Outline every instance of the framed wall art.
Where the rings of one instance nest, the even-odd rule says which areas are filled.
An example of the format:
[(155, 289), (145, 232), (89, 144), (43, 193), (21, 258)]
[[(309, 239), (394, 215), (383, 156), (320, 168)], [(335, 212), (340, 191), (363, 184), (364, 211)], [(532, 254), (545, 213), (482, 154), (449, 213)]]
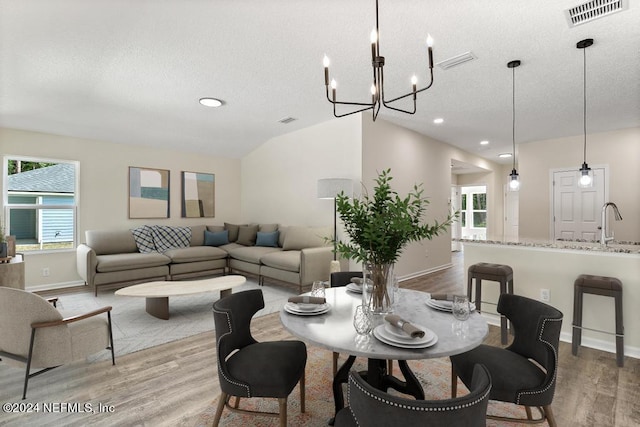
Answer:
[(211, 218), (215, 216), (215, 175), (206, 173), (189, 172), (183, 171), (181, 183), (182, 189), (182, 201), (181, 210), (183, 218), (193, 218), (204, 217)]
[(144, 218), (169, 218), (170, 214), (169, 180), (170, 176), (170, 170), (136, 167), (129, 167), (129, 219)]

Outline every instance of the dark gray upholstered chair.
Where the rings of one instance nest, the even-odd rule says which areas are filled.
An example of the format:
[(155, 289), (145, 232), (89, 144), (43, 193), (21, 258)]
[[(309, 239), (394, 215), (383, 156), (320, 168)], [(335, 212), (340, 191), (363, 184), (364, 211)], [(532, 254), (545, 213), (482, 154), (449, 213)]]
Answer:
[[(279, 416), (281, 426), (287, 426), (287, 398), (299, 381), (301, 412), (305, 412), (305, 370), (307, 355), (305, 343), (298, 341), (286, 341), (258, 342), (251, 336), (250, 323), (254, 314), (265, 306), (262, 291), (258, 289), (236, 293), (216, 301), (213, 305), (213, 312), (217, 341), (216, 345), (221, 393), (213, 425), (217, 427), (225, 406), (232, 411), (260, 415)], [(249, 411), (238, 408), (240, 397), (266, 397), (277, 398), (279, 403), (279, 413)], [(229, 401), (232, 396), (236, 397), (235, 406), (230, 406)]]
[[(330, 278), (330, 287), (343, 287), (350, 283), (352, 278), (356, 277), (361, 278), (363, 277), (363, 273), (360, 271), (347, 271), (343, 272), (337, 272), (331, 273)], [(333, 374), (335, 378), (337, 372), (338, 364), (339, 353), (333, 351)]]
[[(521, 296), (503, 293), (498, 300), (498, 312), (506, 316), (513, 326), (514, 339), (511, 345), (505, 348), (482, 345), (468, 352), (450, 357), (452, 364), (452, 396), (456, 397), (457, 375), (467, 387), (471, 382), (473, 368), (476, 363), (485, 365), (491, 374), (493, 386), (491, 392), (490, 399), (524, 405), (528, 418), (518, 421), (528, 423), (547, 421), (551, 427), (556, 426), (551, 407), (555, 389), (557, 375), (559, 338), (563, 316), (556, 308), (538, 301)], [(540, 419), (533, 419), (530, 407), (538, 407), (541, 413)], [(493, 419), (513, 421), (513, 419), (497, 417), (489, 417)]]
[(439, 400), (418, 400), (405, 398), (388, 394), (371, 386), (356, 372), (352, 371), (349, 379), (348, 392), (349, 406), (339, 411), (336, 417), (335, 427), (365, 426), (388, 427), (407, 426), (420, 426), (447, 427), (456, 426), (475, 427), (486, 426), (486, 414), (491, 385), (491, 378), (487, 369), (481, 365), (476, 365), (473, 371), (473, 378), (470, 384), (470, 394), (458, 398)]

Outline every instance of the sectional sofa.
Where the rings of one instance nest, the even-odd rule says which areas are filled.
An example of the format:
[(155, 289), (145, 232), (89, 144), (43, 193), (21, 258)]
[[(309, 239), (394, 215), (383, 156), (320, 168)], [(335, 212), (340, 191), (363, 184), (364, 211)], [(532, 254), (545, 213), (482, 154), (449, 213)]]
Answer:
[(329, 280), (330, 263), (333, 258), (332, 247), (327, 239), (332, 235), (332, 227), (320, 227), (280, 226), (276, 224), (225, 224), (224, 226), (212, 225), (201, 225), (186, 227), (156, 226), (145, 226), (130, 230), (86, 230), (84, 243), (77, 247), (77, 271), (87, 285), (93, 288), (96, 296), (99, 287), (119, 287), (144, 282), (160, 280), (176, 280), (236, 272), (258, 276), (259, 284), (263, 285), (266, 279), (296, 284), (299, 290), (317, 280)]

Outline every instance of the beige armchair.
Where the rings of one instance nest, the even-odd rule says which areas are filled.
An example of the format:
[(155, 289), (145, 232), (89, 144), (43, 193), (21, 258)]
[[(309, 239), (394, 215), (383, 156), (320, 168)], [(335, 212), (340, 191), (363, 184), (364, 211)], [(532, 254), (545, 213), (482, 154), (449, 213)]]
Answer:
[[(110, 306), (79, 315), (67, 316), (43, 298), (38, 295), (23, 290), (4, 287), (0, 287), (0, 357), (9, 361), (17, 361), (21, 365), (26, 365), (23, 398), (26, 398), (28, 382), (30, 378), (69, 362), (83, 358), (105, 349), (111, 349), (112, 364), (115, 365), (115, 359), (111, 323)], [(40, 369), (32, 373), (31, 369)], [(107, 313), (106, 317), (98, 315)]]

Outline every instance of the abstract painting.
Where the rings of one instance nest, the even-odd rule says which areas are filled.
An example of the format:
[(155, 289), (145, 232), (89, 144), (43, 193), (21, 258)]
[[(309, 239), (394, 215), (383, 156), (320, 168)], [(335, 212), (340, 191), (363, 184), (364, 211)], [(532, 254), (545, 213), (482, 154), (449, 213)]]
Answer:
[(129, 218), (133, 219), (138, 218), (169, 218), (170, 214), (169, 193), (169, 184), (170, 170), (135, 167), (129, 167)]
[(215, 174), (190, 172), (182, 171), (182, 218), (191, 218), (206, 217), (211, 218), (215, 216)]

